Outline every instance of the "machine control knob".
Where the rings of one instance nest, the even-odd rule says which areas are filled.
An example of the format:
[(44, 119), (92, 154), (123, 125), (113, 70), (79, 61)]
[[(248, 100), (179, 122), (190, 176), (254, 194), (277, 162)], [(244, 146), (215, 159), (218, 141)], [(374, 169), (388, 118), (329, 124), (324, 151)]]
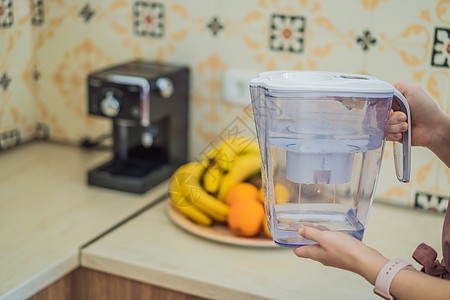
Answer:
[(101, 105), (101, 110), (104, 115), (110, 117), (114, 117), (118, 115), (120, 109), (120, 105), (119, 101), (115, 98), (113, 92), (109, 91), (108, 90), (105, 97), (101, 102), (100, 107)]
[(168, 98), (172, 95), (174, 91), (174, 87), (172, 81), (168, 78), (163, 77), (156, 80), (156, 86), (159, 91), (160, 95), (164, 98)]

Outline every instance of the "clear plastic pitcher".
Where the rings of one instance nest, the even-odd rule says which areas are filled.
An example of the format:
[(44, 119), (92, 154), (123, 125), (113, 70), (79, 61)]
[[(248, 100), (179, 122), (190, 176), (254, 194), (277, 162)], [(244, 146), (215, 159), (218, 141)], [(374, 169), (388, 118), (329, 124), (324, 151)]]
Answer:
[[(365, 229), (381, 164), (385, 141), (385, 132), (391, 109), (404, 111), (410, 120), (408, 103), (401, 93), (388, 83), (366, 75), (308, 71), (273, 71), (259, 74), (258, 78), (251, 80), (250, 87), (254, 117), (262, 160), (262, 175), (267, 219), (273, 240), (281, 246), (296, 247), (314, 243), (298, 235), (298, 229), (303, 225), (316, 227), (320, 229), (344, 232), (361, 240)], [(408, 183), (410, 174), (410, 134), (409, 130), (403, 134), (403, 140), (394, 146), (396, 168), (398, 180)]]

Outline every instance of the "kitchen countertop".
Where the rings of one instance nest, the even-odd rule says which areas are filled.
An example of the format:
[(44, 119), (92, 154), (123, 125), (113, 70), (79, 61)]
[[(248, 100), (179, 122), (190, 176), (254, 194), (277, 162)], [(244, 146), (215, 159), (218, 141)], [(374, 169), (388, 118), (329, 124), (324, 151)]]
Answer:
[(83, 150), (78, 147), (40, 141), (25, 144), (13, 149), (0, 153), (0, 299), (18, 299), (27, 298), (54, 281), (79, 266), (79, 258), (80, 248), (119, 224), (148, 207), (167, 192), (167, 184), (162, 184), (146, 194), (139, 195), (120, 192), (89, 186), (86, 182), (86, 171), (109, 159), (111, 155), (110, 151)]
[[(326, 267), (314, 261), (297, 258), (290, 249), (278, 247), (274, 248), (254, 248), (225, 244), (205, 239), (189, 233), (175, 225), (169, 218), (166, 210), (168, 202), (163, 201), (119, 228), (82, 250), (81, 266), (187, 293), (214, 299), (381, 299), (372, 292), (372, 286), (361, 277), (347, 271)], [(411, 257), (412, 252), (420, 242), (425, 242), (436, 249), (441, 257), (441, 238), (443, 215), (429, 213), (375, 203), (372, 207), (364, 239), (367, 244), (374, 247), (390, 258), (402, 258), (411, 262), (418, 267)]]

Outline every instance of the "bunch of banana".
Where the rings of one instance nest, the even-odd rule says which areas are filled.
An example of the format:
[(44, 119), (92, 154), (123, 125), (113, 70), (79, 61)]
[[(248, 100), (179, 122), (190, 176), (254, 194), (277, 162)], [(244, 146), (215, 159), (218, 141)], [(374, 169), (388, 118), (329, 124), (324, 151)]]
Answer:
[(247, 179), (247, 178), (260, 172), (261, 168), (261, 164), (259, 148), (258, 144), (253, 140), (247, 137), (242, 136), (238, 137), (229, 138), (216, 148), (210, 150), (203, 158), (200, 163), (205, 166), (205, 170), (201, 180), (203, 188), (212, 195), (217, 196), (218, 200), (223, 200), (227, 191), (234, 185)]
[(169, 188), (169, 194), (172, 202), (179, 211), (195, 222), (204, 225), (211, 225), (214, 221), (221, 222), (226, 222), (229, 209), (227, 205), (223, 202), (226, 192), (234, 185), (245, 180), (261, 171), (261, 162), (258, 144), (254, 141), (247, 137), (235, 137), (227, 140), (217, 147), (212, 149), (205, 154), (199, 162), (190, 162), (178, 168), (172, 176)]
[(214, 221), (225, 222), (229, 209), (225, 203), (212, 196), (204, 190), (200, 183), (200, 178), (205, 171), (205, 167), (203, 164), (196, 162), (190, 162), (178, 168), (172, 176), (169, 186), (169, 194), (173, 204), (174, 204), (179, 211), (195, 222), (204, 225), (211, 225)]

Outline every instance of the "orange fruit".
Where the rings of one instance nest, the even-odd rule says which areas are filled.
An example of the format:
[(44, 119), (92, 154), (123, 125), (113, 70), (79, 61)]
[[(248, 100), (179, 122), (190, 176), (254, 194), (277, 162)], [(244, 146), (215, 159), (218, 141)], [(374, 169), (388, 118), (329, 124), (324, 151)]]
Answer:
[(252, 200), (242, 201), (238, 201), (234, 202), (231, 206), (228, 214), (227, 219), (228, 226), (233, 233), (238, 236), (249, 237), (253, 237), (259, 234), (261, 231), (265, 214), (263, 206), (256, 198)]
[(235, 203), (244, 201), (253, 200), (253, 201), (258, 199), (258, 188), (253, 185), (249, 183), (243, 182), (241, 182), (231, 187), (227, 192), (224, 199), (224, 202), (230, 206), (231, 206)]

